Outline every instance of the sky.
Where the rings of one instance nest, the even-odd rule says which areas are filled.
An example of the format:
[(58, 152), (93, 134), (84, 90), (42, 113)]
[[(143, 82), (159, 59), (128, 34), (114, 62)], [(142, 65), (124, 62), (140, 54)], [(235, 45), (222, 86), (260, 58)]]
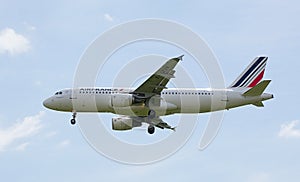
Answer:
[[(1, 86), (0, 135), (0, 168), (2, 181), (103, 181), (181, 181), (185, 180), (257, 182), (298, 181), (300, 177), (300, 118), (298, 110), (299, 102), (298, 91), (300, 87), (298, 83), (300, 65), (298, 51), (300, 44), (300, 3), (295, 0), (262, 0), (244, 1), (230, 0), (222, 2), (218, 1), (151, 1), (70, 1), (66, 0), (46, 2), (29, 0), (25, 1), (0, 1), (0, 82)], [(247, 106), (226, 111), (219, 133), (213, 142), (203, 151), (198, 150), (198, 142), (207, 122), (208, 114), (199, 114), (198, 124), (191, 138), (182, 149), (166, 159), (149, 165), (127, 165), (108, 159), (97, 152), (87, 143), (78, 126), (70, 126), (69, 121), (71, 114), (48, 110), (42, 106), (43, 100), (52, 95), (58, 90), (72, 87), (74, 74), (82, 54), (95, 38), (116, 25), (130, 21), (144, 18), (155, 18), (169, 20), (185, 25), (202, 37), (211, 48), (219, 62), (227, 85), (231, 83), (248, 64), (258, 55), (267, 55), (269, 58), (264, 78), (273, 80), (266, 92), (274, 93), (275, 99), (265, 102), (265, 108), (257, 108), (253, 106)], [(114, 68), (106, 71), (98, 79), (98, 86), (111, 86), (109, 80), (114, 77), (114, 70), (127, 63), (129, 57), (147, 54), (162, 54), (167, 57), (180, 55), (176, 49), (146, 44), (128, 47), (128, 54), (124, 51), (113, 57), (113, 64)], [(197, 86), (207, 87), (208, 83), (202, 70), (197, 71), (188, 61), (188, 56), (180, 65), (198, 79)], [(140, 129), (116, 135), (127, 138), (138, 136), (138, 143), (148, 142), (150, 136)], [(112, 114), (99, 114), (108, 120), (105, 124), (109, 127)], [(164, 136), (163, 131), (158, 131), (157, 137)]]

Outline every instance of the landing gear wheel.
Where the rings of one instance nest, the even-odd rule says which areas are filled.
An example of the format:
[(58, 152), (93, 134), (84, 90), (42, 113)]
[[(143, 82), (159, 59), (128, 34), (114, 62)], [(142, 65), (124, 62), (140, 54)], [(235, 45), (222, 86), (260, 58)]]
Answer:
[(71, 121), (70, 121), (72, 125), (75, 125), (76, 124), (76, 120), (75, 119), (71, 119)]
[(73, 111), (72, 118), (70, 121), (72, 125), (75, 125), (76, 123), (76, 113), (77, 112)]
[(155, 127), (151, 125), (148, 127), (148, 132), (149, 134), (153, 134), (155, 131)]
[(156, 116), (156, 112), (153, 110), (149, 110), (148, 115), (149, 120), (150, 119), (154, 119)]

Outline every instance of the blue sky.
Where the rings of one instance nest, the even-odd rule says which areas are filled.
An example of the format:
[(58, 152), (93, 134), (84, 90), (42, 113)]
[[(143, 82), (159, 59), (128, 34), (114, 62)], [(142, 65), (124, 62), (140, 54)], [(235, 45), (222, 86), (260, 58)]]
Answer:
[[(175, 1), (171, 2), (149, 1), (132, 1), (128, 2), (108, 1), (53, 1), (49, 2), (29, 1), (12, 1), (1, 2), (0, 11), (0, 66), (1, 100), (2, 106), (0, 112), (0, 168), (2, 181), (97, 181), (101, 180), (120, 181), (148, 181), (195, 180), (260, 182), (277, 181), (298, 181), (300, 165), (299, 157), (300, 149), (300, 118), (298, 110), (299, 102), (298, 92), (299, 88), (298, 80), (300, 63), (298, 54), (300, 45), (300, 5), (298, 1), (292, 0), (283, 1), (275, 0), (236, 1), (232, 0), (222, 2), (210, 1)], [(205, 128), (208, 114), (200, 115), (197, 128), (188, 143), (174, 155), (158, 163), (144, 166), (133, 166), (117, 163), (102, 156), (92, 149), (84, 139), (78, 127), (70, 126), (69, 121), (71, 114), (51, 111), (42, 107), (42, 101), (61, 88), (72, 87), (74, 73), (81, 55), (90, 43), (100, 34), (118, 24), (141, 18), (159, 18), (171, 20), (186, 25), (201, 36), (210, 46), (218, 59), (228, 86), (256, 55), (268, 55), (269, 59), (265, 77), (273, 80), (267, 91), (275, 94), (275, 99), (265, 103), (265, 108), (257, 108), (250, 106), (226, 111), (222, 126), (218, 135), (212, 144), (205, 151), (199, 151), (197, 147), (201, 134)], [(194, 69), (185, 61), (180, 64), (187, 69)], [(141, 135), (141, 141), (148, 140), (148, 135)], [(208, 83), (204, 80), (200, 86), (206, 87)], [(102, 86), (110, 86), (105, 81)], [(109, 125), (111, 115), (107, 115)], [(109, 70), (108, 75), (115, 76)], [(168, 53), (166, 57), (175, 56)], [(134, 135), (129, 132), (124, 135)]]

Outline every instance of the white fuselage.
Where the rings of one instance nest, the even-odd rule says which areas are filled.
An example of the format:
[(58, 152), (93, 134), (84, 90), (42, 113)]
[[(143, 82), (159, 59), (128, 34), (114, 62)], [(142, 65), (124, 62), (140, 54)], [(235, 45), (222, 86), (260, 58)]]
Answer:
[(109, 112), (122, 115), (143, 116), (147, 116), (149, 108), (155, 110), (157, 115), (160, 116), (178, 113), (201, 113), (222, 110), (255, 103), (273, 98), (273, 95), (265, 93), (259, 96), (250, 97), (246, 97), (241, 94), (248, 89), (236, 90), (238, 89), (192, 89), (188, 88), (172, 89), (166, 89), (161, 92), (161, 96), (153, 97), (150, 100), (147, 108), (145, 103), (135, 103), (131, 99), (131, 93), (134, 89), (108, 88), (79, 88), (77, 89), (65, 89), (56, 93), (55, 95), (45, 100), (43, 104), (48, 108), (59, 111), (74, 112)]

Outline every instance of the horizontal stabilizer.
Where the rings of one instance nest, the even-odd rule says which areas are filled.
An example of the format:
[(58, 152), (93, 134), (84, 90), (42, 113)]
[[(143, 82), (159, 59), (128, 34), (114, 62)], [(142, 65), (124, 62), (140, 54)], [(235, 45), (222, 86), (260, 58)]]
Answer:
[(264, 105), (261, 101), (259, 102), (254, 103), (252, 104), (258, 107), (264, 107)]
[(260, 96), (264, 91), (268, 85), (271, 81), (272, 80), (264, 80), (258, 84), (241, 95), (246, 96)]

